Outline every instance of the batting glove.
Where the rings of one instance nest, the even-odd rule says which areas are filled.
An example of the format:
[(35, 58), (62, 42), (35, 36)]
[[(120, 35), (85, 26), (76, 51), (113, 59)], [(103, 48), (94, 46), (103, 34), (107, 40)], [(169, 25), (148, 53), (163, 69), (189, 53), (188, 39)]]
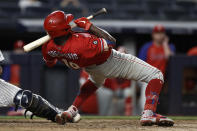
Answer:
[(77, 26), (81, 28), (84, 28), (85, 30), (89, 30), (92, 24), (87, 18), (83, 17), (78, 19), (77, 19), (74, 21)]

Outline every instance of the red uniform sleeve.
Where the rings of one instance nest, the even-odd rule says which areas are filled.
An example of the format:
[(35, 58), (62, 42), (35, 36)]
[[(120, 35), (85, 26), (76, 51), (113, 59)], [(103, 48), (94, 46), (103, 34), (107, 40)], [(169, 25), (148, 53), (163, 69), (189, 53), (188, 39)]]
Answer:
[(48, 67), (51, 67), (55, 65), (57, 61), (58, 60), (48, 55), (47, 51), (47, 47), (48, 43), (47, 43), (43, 45), (42, 48), (42, 52), (43, 58), (46, 63)]
[(83, 45), (85, 46), (83, 48), (85, 53), (84, 54), (86, 58), (92, 58), (98, 55), (99, 55), (105, 51), (108, 51), (109, 50), (106, 42), (104, 39), (95, 37), (96, 36), (90, 36), (92, 37), (88, 38), (85, 40)]

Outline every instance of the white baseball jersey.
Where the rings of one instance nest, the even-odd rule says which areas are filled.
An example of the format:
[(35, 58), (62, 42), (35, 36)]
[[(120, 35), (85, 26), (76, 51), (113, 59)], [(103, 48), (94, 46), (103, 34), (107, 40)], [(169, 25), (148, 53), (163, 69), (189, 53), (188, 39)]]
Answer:
[(4, 57), (0, 49), (0, 62), (4, 60)]
[[(1, 79), (0, 80), (0, 107), (5, 107), (12, 106), (14, 105), (13, 100), (16, 94), (16, 93), (21, 89)], [(4, 57), (0, 49), (0, 61), (1, 63), (4, 59)]]
[(163, 75), (161, 72), (161, 71), (145, 62), (134, 56), (130, 54), (127, 54), (121, 53), (113, 49), (112, 48), (112, 52), (110, 56), (105, 63), (104, 63), (100, 65), (95, 65), (88, 67), (85, 68), (85, 69), (90, 75), (90, 80), (95, 83), (95, 84), (98, 88), (104, 82), (105, 78), (121, 78), (131, 80), (135, 80), (144, 82), (148, 83), (150, 80), (155, 79), (159, 79), (163, 81)]

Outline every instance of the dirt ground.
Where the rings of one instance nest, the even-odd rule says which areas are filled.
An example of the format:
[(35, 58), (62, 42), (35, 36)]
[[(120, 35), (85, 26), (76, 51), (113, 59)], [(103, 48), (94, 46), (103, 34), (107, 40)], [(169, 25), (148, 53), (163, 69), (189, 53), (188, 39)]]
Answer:
[(78, 123), (68, 123), (65, 125), (58, 125), (49, 121), (40, 119), (28, 120), (30, 119), (1, 119), (0, 122), (0, 131), (80, 131), (130, 131), (197, 131), (197, 120), (177, 120), (175, 121), (175, 125), (172, 127), (160, 127), (156, 126), (148, 127), (141, 127), (138, 120), (119, 120), (99, 119), (86, 119), (82, 120)]

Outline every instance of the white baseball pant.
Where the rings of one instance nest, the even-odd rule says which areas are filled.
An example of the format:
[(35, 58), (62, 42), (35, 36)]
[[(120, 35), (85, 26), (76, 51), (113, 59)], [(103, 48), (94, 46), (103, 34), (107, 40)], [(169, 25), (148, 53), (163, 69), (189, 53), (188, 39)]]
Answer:
[(148, 83), (150, 80), (155, 79), (159, 79), (163, 81), (163, 75), (161, 72), (161, 71), (147, 63), (134, 56), (130, 54), (127, 54), (121, 53), (113, 49), (112, 48), (112, 52), (110, 56), (107, 60), (107, 61), (100, 65), (93, 65), (85, 68), (86, 71), (90, 74), (90, 78), (89, 79), (98, 87), (103, 84), (104, 80), (107, 78), (121, 78), (131, 80), (135, 80), (144, 82)]

